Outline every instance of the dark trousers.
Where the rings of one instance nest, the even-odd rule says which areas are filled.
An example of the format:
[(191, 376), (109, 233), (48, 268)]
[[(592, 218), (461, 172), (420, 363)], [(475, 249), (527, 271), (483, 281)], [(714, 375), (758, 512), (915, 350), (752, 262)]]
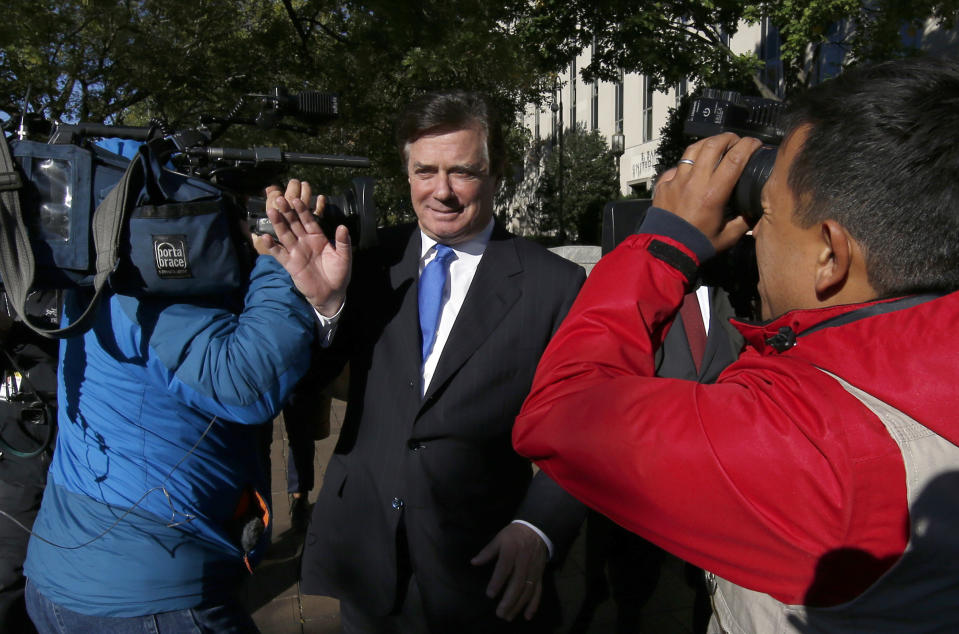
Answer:
[(296, 415), (294, 410), (285, 407), (283, 417), (288, 443), (287, 478), (287, 493), (307, 493), (313, 489), (315, 478), (314, 468), (315, 446), (315, 432), (312, 419)]
[(341, 600), (340, 605), (341, 622), (344, 634), (429, 634), (428, 628), (419, 589), (414, 575), (410, 575), (407, 589), (401, 605), (397, 613), (385, 616), (374, 616), (367, 614), (349, 602)]
[[(590, 511), (586, 525), (586, 591), (583, 603), (570, 629), (570, 634), (586, 632), (599, 605), (612, 595), (616, 610), (616, 634), (637, 634), (641, 632), (643, 608), (655, 592), (666, 556), (664, 551), (650, 542), (626, 530), (600, 514)], [(711, 607), (705, 587), (702, 571), (686, 564), (686, 581), (696, 590), (692, 617), (693, 631), (698, 634), (706, 631), (711, 611)]]
[[(0, 515), (0, 632), (32, 633), (36, 631), (27, 615), (24, 599), (24, 587), (23, 566), (30, 534), (5, 515)], [(0, 509), (27, 528), (31, 528), (40, 506), (44, 488), (47, 460), (38, 457), (30, 460), (35, 464), (32, 484), (22, 483), (22, 475), (14, 482), (0, 479)]]

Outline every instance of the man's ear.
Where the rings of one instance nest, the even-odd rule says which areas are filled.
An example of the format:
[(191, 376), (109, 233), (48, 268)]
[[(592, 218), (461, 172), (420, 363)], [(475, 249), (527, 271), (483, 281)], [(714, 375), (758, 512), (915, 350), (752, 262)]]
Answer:
[(843, 226), (834, 220), (829, 219), (820, 223), (821, 244), (816, 264), (815, 290), (817, 297), (820, 301), (826, 301), (842, 291), (849, 279), (854, 249), (851, 237)]

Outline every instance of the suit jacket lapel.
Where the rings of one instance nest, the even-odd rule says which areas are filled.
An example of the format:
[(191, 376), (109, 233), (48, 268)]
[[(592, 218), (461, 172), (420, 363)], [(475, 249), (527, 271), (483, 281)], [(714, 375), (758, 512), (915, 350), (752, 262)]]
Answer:
[(454, 323), (423, 402), (428, 403), (430, 398), (469, 358), (503, 320), (511, 307), (521, 296), (520, 286), (514, 278), (522, 273), (522, 267), (511, 235), (497, 224), (477, 269), (463, 304)]
[(421, 377), (421, 347), (419, 334), (418, 299), (418, 279), (421, 244), (421, 235), (418, 228), (414, 228), (400, 260), (390, 267), (390, 282), (393, 289), (407, 288), (391, 328), (394, 340), (392, 343), (397, 351), (397, 362), (405, 365), (412, 372), (411, 376)]

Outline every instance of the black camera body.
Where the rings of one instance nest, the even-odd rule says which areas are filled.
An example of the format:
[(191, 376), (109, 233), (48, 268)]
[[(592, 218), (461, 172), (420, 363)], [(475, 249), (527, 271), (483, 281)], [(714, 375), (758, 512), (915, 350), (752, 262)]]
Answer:
[(705, 89), (702, 96), (693, 101), (683, 129), (685, 135), (693, 137), (705, 137), (727, 132), (758, 138), (764, 143), (750, 158), (731, 196), (729, 207), (730, 218), (741, 214), (752, 227), (762, 215), (761, 192), (772, 171), (779, 145), (785, 136), (783, 124), (785, 107), (782, 102), (755, 97), (743, 96), (736, 92)]

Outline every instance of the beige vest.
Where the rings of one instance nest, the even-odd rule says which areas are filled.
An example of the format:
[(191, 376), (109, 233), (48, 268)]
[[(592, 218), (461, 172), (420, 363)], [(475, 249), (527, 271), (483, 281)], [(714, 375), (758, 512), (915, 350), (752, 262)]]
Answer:
[(882, 633), (959, 632), (959, 448), (901, 412), (835, 376), (830, 374), (880, 418), (902, 451), (907, 477), (907, 494), (910, 516), (910, 537), (905, 551), (899, 561), (862, 594), (849, 602), (828, 608), (810, 608), (800, 605), (786, 605), (765, 594), (749, 590), (707, 573), (707, 586), (712, 590), (714, 613), (709, 625), (708, 634), (856, 632), (873, 634)]

